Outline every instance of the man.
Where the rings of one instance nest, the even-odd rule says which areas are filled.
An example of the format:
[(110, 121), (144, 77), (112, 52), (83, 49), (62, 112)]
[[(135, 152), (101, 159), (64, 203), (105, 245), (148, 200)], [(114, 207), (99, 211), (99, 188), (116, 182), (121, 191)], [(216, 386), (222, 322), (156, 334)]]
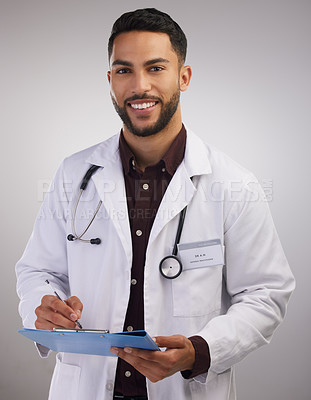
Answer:
[[(21, 299), (20, 310), (25, 327), (42, 329), (75, 328), (78, 318), (86, 328), (108, 329), (113, 332), (146, 329), (164, 351), (156, 352), (127, 348), (110, 350), (119, 358), (68, 354), (58, 354), (50, 391), (50, 399), (210, 399), (215, 400), (236, 399), (233, 366), (253, 350), (270, 341), (272, 334), (284, 316), (288, 299), (294, 287), (294, 281), (280, 244), (262, 191), (253, 175), (219, 152), (206, 145), (182, 124), (180, 94), (188, 88), (191, 78), (191, 68), (185, 65), (187, 41), (181, 29), (168, 15), (154, 9), (144, 9), (124, 14), (114, 24), (108, 47), (110, 69), (108, 75), (113, 103), (123, 122), (122, 132), (98, 145), (69, 157), (60, 166), (35, 225), (33, 234), (22, 258), (17, 265), (18, 292)], [(83, 195), (76, 200), (82, 178), (92, 165), (97, 166)], [(65, 304), (49, 292), (45, 279), (51, 282), (62, 297), (67, 299)], [(169, 262), (168, 267), (162, 260), (173, 253), (181, 261)], [(49, 350), (38, 345), (41, 356), (47, 356)], [(232, 182), (239, 183), (239, 189), (232, 190)], [(95, 214), (95, 218), (83, 235), (86, 228)]]

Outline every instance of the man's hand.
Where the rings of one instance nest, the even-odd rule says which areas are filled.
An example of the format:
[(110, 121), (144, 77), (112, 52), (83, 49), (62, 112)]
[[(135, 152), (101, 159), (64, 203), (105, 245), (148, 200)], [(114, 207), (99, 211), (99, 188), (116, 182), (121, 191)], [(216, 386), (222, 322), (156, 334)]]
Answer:
[(35, 312), (37, 316), (37, 319), (34, 326), (38, 329), (49, 330), (53, 330), (53, 328), (66, 328), (73, 329), (77, 327), (75, 321), (81, 317), (83, 306), (81, 302), (77, 297), (73, 296), (69, 298), (63, 302), (53, 295), (45, 295), (41, 300), (41, 305), (36, 308)]
[(153, 351), (130, 348), (126, 348), (122, 349), (114, 347), (111, 348), (111, 352), (115, 354), (133, 366), (137, 370), (154, 383), (172, 375), (179, 371), (189, 370), (193, 369), (195, 358), (195, 350), (190, 340), (181, 335), (175, 335), (171, 336), (160, 336), (153, 339), (159, 347), (166, 347), (166, 351)]

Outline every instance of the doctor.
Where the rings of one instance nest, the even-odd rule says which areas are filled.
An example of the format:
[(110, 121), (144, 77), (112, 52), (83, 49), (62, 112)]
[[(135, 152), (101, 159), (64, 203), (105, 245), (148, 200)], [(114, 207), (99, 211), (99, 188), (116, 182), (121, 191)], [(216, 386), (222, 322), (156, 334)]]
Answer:
[[(252, 351), (270, 341), (274, 331), (284, 317), (287, 303), (294, 286), (294, 281), (275, 230), (263, 192), (254, 176), (222, 153), (205, 144), (182, 123), (180, 93), (189, 87), (192, 71), (185, 63), (187, 41), (182, 30), (168, 15), (154, 9), (144, 9), (124, 14), (114, 24), (108, 47), (110, 67), (108, 74), (113, 104), (124, 124), (121, 132), (100, 144), (66, 158), (58, 170), (35, 223), (34, 230), (23, 256), (17, 265), (17, 290), (21, 300), (19, 310), (26, 328), (50, 329), (57, 327), (74, 328), (78, 319), (84, 328), (107, 329), (111, 331), (146, 329), (165, 352), (153, 352), (127, 348), (110, 350), (119, 357), (106, 357), (58, 353), (49, 396), (52, 400), (146, 399), (155, 400), (196, 399), (235, 400), (234, 365)], [(81, 180), (92, 165), (97, 166), (79, 198)], [(162, 259), (174, 253), (179, 262), (163, 266)], [(47, 278), (67, 304), (62, 303), (49, 289)], [(49, 350), (37, 344), (41, 357), (48, 356)]]

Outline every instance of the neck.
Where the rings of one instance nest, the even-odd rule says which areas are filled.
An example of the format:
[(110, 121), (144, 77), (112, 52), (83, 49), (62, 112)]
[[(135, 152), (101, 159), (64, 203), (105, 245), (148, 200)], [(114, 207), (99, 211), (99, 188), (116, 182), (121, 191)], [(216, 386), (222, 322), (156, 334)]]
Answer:
[(153, 135), (146, 137), (140, 137), (133, 134), (125, 127), (123, 127), (123, 134), (127, 143), (134, 155), (138, 166), (143, 172), (146, 167), (157, 164), (163, 157), (182, 128), (182, 122), (180, 112), (179, 114), (179, 118), (173, 118), (167, 126), (161, 131)]

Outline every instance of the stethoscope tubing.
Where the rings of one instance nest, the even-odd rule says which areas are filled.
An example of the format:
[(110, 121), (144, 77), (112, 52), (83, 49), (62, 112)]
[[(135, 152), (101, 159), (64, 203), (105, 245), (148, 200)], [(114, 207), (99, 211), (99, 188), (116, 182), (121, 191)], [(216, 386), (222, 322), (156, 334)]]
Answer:
[(100, 200), (95, 211), (94, 212), (92, 217), (90, 221), (82, 233), (79, 235), (76, 233), (75, 224), (76, 215), (79, 203), (84, 190), (85, 190), (92, 176), (97, 170), (101, 166), (93, 165), (87, 170), (84, 176), (81, 183), (80, 187), (80, 191), (77, 199), (75, 205), (72, 215), (72, 230), (73, 234), (69, 234), (66, 238), (70, 241), (78, 240), (87, 243), (96, 244), (100, 244), (101, 242), (100, 238), (90, 239), (81, 239), (86, 233), (93, 222), (96, 216), (97, 215), (102, 204), (102, 200)]
[(89, 242), (89, 240), (82, 239), (82, 238), (88, 230), (90, 226), (94, 220), (102, 204), (102, 200), (100, 200), (94, 213), (93, 212), (93, 216), (89, 223), (84, 230), (80, 235), (77, 235), (75, 228), (75, 222), (76, 214), (79, 202), (80, 202), (80, 199), (84, 190), (85, 189), (80, 189), (80, 192), (77, 200), (75, 206), (74, 211), (72, 217), (72, 230), (76, 240), (81, 240), (85, 242)]
[(174, 245), (172, 253), (173, 256), (177, 256), (178, 248), (178, 244), (179, 244), (182, 231), (184, 223), (186, 213), (187, 209), (187, 206), (181, 211), (180, 216), (177, 231)]

